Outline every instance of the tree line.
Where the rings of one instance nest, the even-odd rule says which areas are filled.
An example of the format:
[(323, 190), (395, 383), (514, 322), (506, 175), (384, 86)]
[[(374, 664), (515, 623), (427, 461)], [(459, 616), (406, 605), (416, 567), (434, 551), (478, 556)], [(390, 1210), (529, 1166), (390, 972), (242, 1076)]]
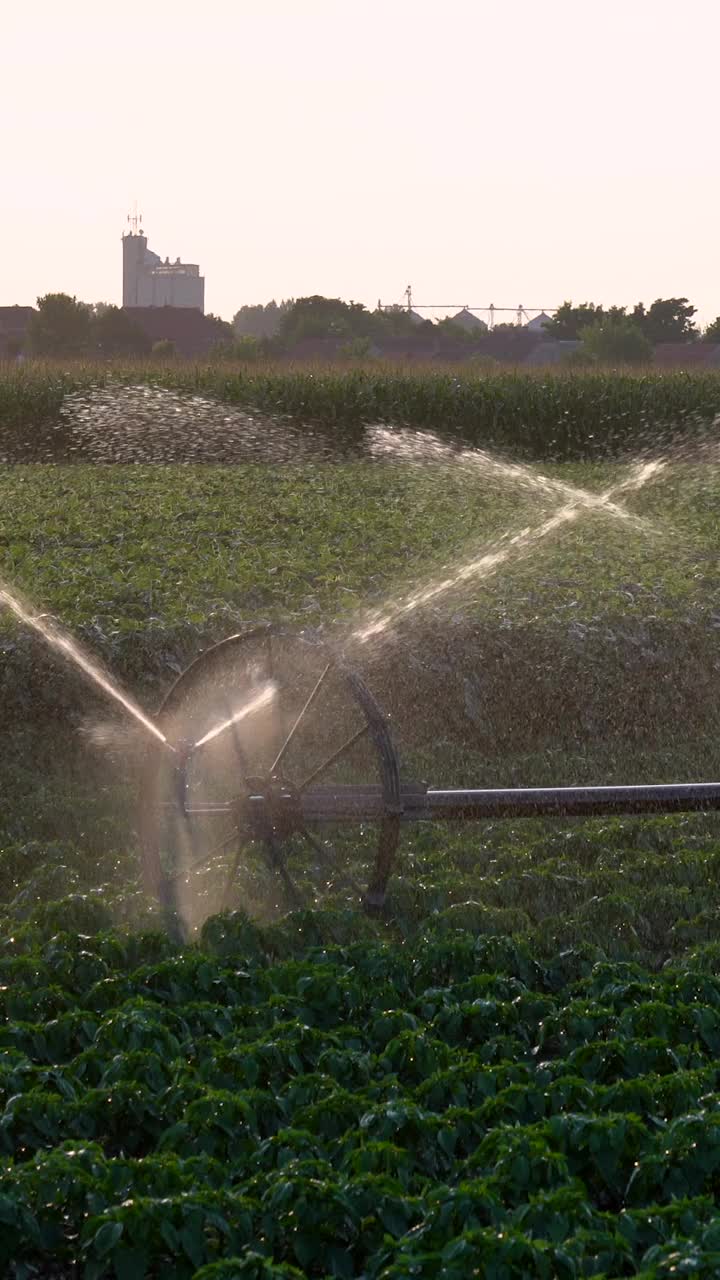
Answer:
[[(220, 355), (252, 357), (255, 353), (271, 355), (292, 347), (306, 338), (341, 338), (356, 346), (359, 355), (361, 346), (381, 337), (405, 336), (418, 331), (444, 329), (451, 337), (454, 329), (461, 340), (467, 337), (463, 329), (448, 322), (419, 322), (401, 306), (371, 313), (363, 304), (316, 296), (244, 307), (237, 312), (231, 324), (211, 315), (204, 318), (215, 326), (215, 352)], [(25, 347), (29, 354), (52, 357), (111, 356), (143, 356), (151, 354), (171, 354), (166, 342), (152, 344), (138, 320), (120, 307), (103, 303), (87, 304), (63, 292), (39, 296), (29, 327)]]
[[(424, 320), (401, 306), (370, 310), (360, 303), (315, 295), (240, 307), (230, 324), (212, 315), (205, 317), (214, 327), (214, 350), (218, 357), (252, 358), (282, 353), (309, 339), (339, 339), (345, 355), (369, 355), (376, 340), (437, 334), (451, 342), (482, 345), (483, 331), (469, 331), (452, 319)], [(694, 320), (696, 310), (685, 297), (657, 299), (648, 307), (639, 302), (632, 309), (566, 301), (545, 324), (545, 337), (581, 343), (578, 358), (601, 362), (645, 363), (651, 359), (654, 345), (669, 342), (720, 342), (720, 316), (701, 333)], [(58, 292), (40, 297), (27, 334), (26, 349), (33, 354), (58, 357), (94, 355), (123, 357), (172, 354), (172, 343), (152, 343), (139, 322), (122, 308), (104, 303), (88, 304)], [(521, 334), (521, 326), (496, 324), (493, 333)]]
[[(631, 325), (646, 338), (651, 345), (667, 342), (680, 342), (697, 340), (701, 335), (693, 320), (697, 310), (688, 301), (686, 297), (678, 298), (658, 299), (647, 309), (643, 303), (638, 303), (630, 312), (627, 307), (613, 306), (607, 308), (591, 303), (574, 305), (566, 300), (544, 327), (548, 336), (563, 340), (580, 339), (583, 331), (599, 325), (618, 325), (627, 327)], [(715, 330), (708, 340), (717, 341), (720, 334), (720, 317), (709, 328)], [(707, 337), (709, 329), (702, 336)]]
[[(370, 311), (361, 304), (314, 296), (293, 301), (242, 307), (232, 320), (236, 338), (249, 349), (250, 343), (276, 344), (280, 348), (291, 347), (306, 338), (343, 338), (351, 351), (386, 337), (417, 335), (432, 332), (454, 342), (482, 344), (483, 332), (468, 330), (450, 318), (434, 321), (421, 319), (402, 307)], [(685, 297), (657, 298), (649, 307), (640, 302), (632, 308), (566, 301), (544, 325), (545, 338), (579, 342), (582, 349), (576, 353), (578, 359), (599, 362), (647, 363), (652, 357), (653, 348), (661, 343), (720, 342), (720, 316), (701, 333), (695, 322), (696, 310)], [(523, 330), (518, 325), (501, 324), (495, 326), (493, 333), (517, 334)]]
[[(86, 304), (64, 293), (52, 293), (38, 298), (27, 332), (24, 350), (29, 354), (47, 357), (116, 357), (169, 356), (174, 354), (174, 344), (166, 340), (153, 342), (135, 318), (122, 308), (106, 303)], [(233, 341), (232, 325), (209, 314), (205, 319), (214, 326), (216, 342), (220, 344)]]

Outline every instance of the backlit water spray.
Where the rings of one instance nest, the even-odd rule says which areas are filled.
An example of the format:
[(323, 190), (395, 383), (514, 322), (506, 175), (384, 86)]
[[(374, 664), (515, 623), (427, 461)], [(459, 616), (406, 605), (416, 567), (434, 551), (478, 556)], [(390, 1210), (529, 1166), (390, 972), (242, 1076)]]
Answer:
[[(368, 623), (355, 629), (350, 639), (364, 643), (382, 635), (402, 618), (469, 580), (483, 580), (491, 576), (514, 556), (524, 554), (561, 527), (575, 521), (582, 511), (591, 508), (612, 516), (625, 519), (633, 515), (613, 501), (619, 494), (639, 490), (666, 465), (661, 459), (636, 465), (625, 479), (599, 495), (568, 486), (571, 495), (561, 508), (539, 525), (522, 529), (510, 537), (506, 536), (498, 540), (481, 555), (472, 559), (450, 575), (410, 594)], [(547, 478), (537, 477), (541, 485)]]
[[(398, 620), (466, 581), (487, 579), (514, 555), (524, 554), (558, 528), (575, 520), (582, 510), (597, 510), (651, 532), (654, 526), (614, 500), (623, 493), (639, 489), (666, 464), (660, 460), (637, 465), (626, 479), (599, 495), (540, 473), (527, 465), (505, 462), (482, 450), (455, 450), (430, 433), (388, 430), (378, 426), (369, 432), (369, 451), (374, 458), (392, 457), (405, 462), (450, 462), (482, 471), (484, 475), (525, 487), (542, 496), (564, 499), (563, 506), (538, 526), (526, 528), (496, 541), (484, 552), (444, 578), (414, 592), (353, 631), (351, 639), (363, 643), (386, 632)], [(6, 586), (0, 583), (0, 607), (7, 607), (19, 621), (36, 633), (50, 649), (62, 655), (96, 687), (125, 710), (148, 734), (173, 751), (164, 733), (58, 623), (47, 615), (35, 613)], [(201, 747), (270, 702), (277, 691), (269, 684), (249, 703), (207, 732), (194, 746)]]
[[(654, 529), (649, 521), (613, 501), (613, 497), (635, 486), (635, 474), (650, 466), (653, 474), (665, 463), (656, 462), (638, 465), (629, 479), (603, 494), (598, 494), (544, 474), (525, 464), (505, 461), (481, 449), (456, 449), (430, 432), (419, 432), (406, 429), (391, 429), (377, 426), (370, 430), (368, 449), (372, 457), (379, 459), (387, 458), (417, 465), (443, 463), (481, 472), (484, 477), (528, 489), (539, 497), (557, 497), (590, 509), (600, 509), (605, 513), (634, 524), (644, 532), (650, 532)], [(644, 484), (647, 477), (643, 476), (640, 485)]]
[(258, 712), (269, 705), (275, 697), (277, 690), (275, 684), (267, 683), (259, 693), (231, 716), (210, 729), (204, 736), (194, 743), (193, 750), (200, 748), (211, 742), (227, 730), (235, 726), (248, 717)]
[(143, 712), (140, 708), (82, 649), (72, 637), (62, 630), (58, 624), (46, 615), (32, 613), (6, 586), (0, 586), (0, 605), (8, 608), (20, 622), (35, 632), (53, 650), (67, 659), (97, 687), (122, 707), (148, 732), (169, 749), (173, 749), (164, 734)]

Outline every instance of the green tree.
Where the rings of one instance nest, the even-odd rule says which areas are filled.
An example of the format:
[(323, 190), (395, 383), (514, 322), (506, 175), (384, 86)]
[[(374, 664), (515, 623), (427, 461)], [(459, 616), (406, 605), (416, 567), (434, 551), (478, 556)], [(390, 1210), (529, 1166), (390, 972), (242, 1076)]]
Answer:
[(213, 346), (210, 352), (211, 359), (223, 361), (232, 361), (255, 362), (265, 353), (265, 345), (267, 340), (260, 340), (256, 337), (246, 334), (229, 341), (222, 341)]
[(454, 342), (463, 343), (477, 343), (478, 339), (482, 338), (484, 331), (482, 330), (474, 331), (464, 328), (463, 325), (456, 323), (451, 317), (447, 317), (438, 321), (434, 327), (435, 332), (447, 339)]
[(362, 337), (358, 336), (351, 339), (342, 346), (339, 353), (343, 358), (354, 360), (368, 360), (372, 358), (372, 343), (370, 337)]
[(362, 304), (353, 302), (347, 303), (337, 298), (328, 298), (318, 295), (297, 299), (282, 317), (277, 334), (283, 342), (290, 345), (307, 338), (339, 337), (343, 338), (362, 337), (373, 337), (376, 327), (374, 316)]
[(603, 319), (605, 313), (603, 307), (592, 303), (583, 303), (575, 306), (569, 301), (565, 301), (550, 320), (544, 326), (546, 337), (562, 340), (579, 339), (581, 330), (594, 324)]
[(277, 334), (283, 316), (290, 309), (293, 304), (292, 300), (283, 300), (279, 304), (273, 300), (266, 304), (244, 305), (238, 310), (233, 318), (232, 325), (234, 332), (237, 337), (249, 336), (257, 338), (272, 338)]
[(91, 322), (92, 345), (100, 354), (112, 356), (117, 355), (127, 356), (148, 354), (151, 348), (151, 342), (139, 324), (120, 308), (111, 305), (103, 306), (101, 310), (95, 309), (95, 314)]
[(702, 342), (715, 343), (720, 343), (720, 315), (715, 320), (704, 329), (702, 336)]
[(255, 361), (262, 355), (263, 351), (262, 345), (258, 338), (250, 335), (244, 335), (237, 338), (233, 345), (234, 350), (233, 354), (236, 359), (247, 361)]
[(212, 313), (206, 313), (205, 318), (205, 322), (206, 328), (212, 328), (214, 342), (221, 343), (232, 342), (234, 337), (233, 325)]
[(165, 360), (172, 359), (176, 356), (176, 347), (174, 341), (167, 339), (161, 339), (153, 343), (151, 350), (152, 357)]
[(693, 320), (696, 310), (688, 301), (686, 297), (680, 298), (656, 299), (646, 311), (643, 303), (638, 303), (633, 310), (632, 318), (639, 326), (651, 344), (667, 342), (681, 342), (695, 339), (699, 334)]
[(604, 310), (604, 318), (612, 321), (626, 318), (627, 314), (627, 308), (624, 306), (612, 305)]
[(395, 337), (405, 337), (427, 331), (427, 325), (433, 326), (431, 321), (418, 322), (418, 318), (404, 306), (396, 304), (375, 310), (372, 315), (376, 336)]
[(652, 356), (652, 345), (639, 326), (632, 318), (623, 315), (603, 319), (580, 330), (581, 345), (580, 353), (594, 362), (605, 365), (637, 365), (650, 363)]
[(92, 313), (90, 308), (67, 294), (55, 293), (37, 298), (37, 310), (30, 322), (28, 329), (28, 345), (34, 354), (52, 357), (80, 356), (87, 351), (91, 338)]

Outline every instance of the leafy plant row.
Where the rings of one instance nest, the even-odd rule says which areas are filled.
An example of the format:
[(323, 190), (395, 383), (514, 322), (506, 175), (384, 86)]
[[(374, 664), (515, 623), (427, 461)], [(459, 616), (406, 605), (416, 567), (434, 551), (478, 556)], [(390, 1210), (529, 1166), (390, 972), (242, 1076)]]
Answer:
[[(299, 914), (261, 930), (241, 915), (210, 918), (197, 947), (181, 949), (163, 934), (100, 929), (102, 904), (79, 898), (42, 907), (28, 922), (3, 927), (0, 967), (0, 1265), (17, 1278), (53, 1264), (91, 1277), (141, 1280), (171, 1272), (181, 1280), (230, 1280), (230, 1276), (461, 1277), (475, 1270), (494, 1276), (672, 1275), (682, 1265), (709, 1276), (719, 1260), (720, 1230), (714, 1202), (720, 1185), (720, 975), (690, 961), (654, 973), (633, 964), (595, 961), (589, 947), (542, 959), (521, 943), (456, 930), (427, 931), (402, 948), (375, 940), (313, 945), (312, 917)], [(282, 958), (282, 939), (303, 938)]]

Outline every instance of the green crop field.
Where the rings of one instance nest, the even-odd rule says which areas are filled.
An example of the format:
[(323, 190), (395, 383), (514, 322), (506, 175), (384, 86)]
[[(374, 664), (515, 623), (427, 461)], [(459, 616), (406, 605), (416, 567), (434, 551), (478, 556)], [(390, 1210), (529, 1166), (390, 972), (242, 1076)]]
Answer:
[[(364, 915), (352, 880), (340, 874), (293, 905), (263, 865), (253, 866), (253, 898), (239, 893), (180, 942), (140, 883), (136, 796), (146, 760), (119, 711), (4, 611), (0, 640), (0, 1272), (13, 1280), (119, 1280), (335, 1277), (386, 1279), (718, 1276), (720, 1265), (720, 818), (709, 815), (412, 826), (404, 832), (383, 915)], [(295, 412), (304, 386), (306, 421), (347, 424), (341, 449), (251, 462), (147, 465), (153, 424), (122, 422), (128, 400), (101, 419), (116, 442), (133, 430), (138, 463), (24, 462), (0, 468), (0, 585), (62, 622), (151, 714), (179, 670), (213, 639), (266, 619), (337, 639), (390, 714), (406, 775), (452, 786), (707, 779), (720, 775), (720, 474), (707, 430), (665, 455), (666, 465), (637, 490), (618, 488), (634, 474), (632, 460), (552, 450), (521, 483), (465, 456), (433, 453), (421, 466), (397, 452), (373, 461), (355, 428), (375, 415), (461, 439), (482, 399), (517, 423), (520, 386), (541, 398), (540, 379), (456, 380), (451, 375), (203, 370), (162, 371), (173, 395), (200, 394), (260, 412)], [(42, 422), (49, 433), (69, 393), (88, 394), (90, 372), (25, 368), (0, 376), (0, 421), (25, 433)], [(715, 378), (692, 383), (681, 412), (679, 379), (602, 379), (608, 407), (667, 397), (668, 416), (710, 418)], [(365, 875), (371, 831), (325, 847), (351, 877)], [(209, 905), (227, 867), (220, 852), (201, 873)], [(590, 382), (548, 381), (553, 396), (590, 397)], [(248, 418), (254, 436), (277, 442), (287, 423)], [(204, 399), (197, 412), (209, 436), (221, 428)], [(587, 502), (613, 489), (620, 513)], [(466, 406), (455, 418), (446, 409), (450, 393)], [(385, 632), (365, 642), (361, 633), (379, 620)]]
[[(16, 466), (0, 471), (1, 573), (72, 626), (96, 626), (116, 634), (207, 623), (216, 615), (333, 619), (389, 602), (420, 583), (474, 561), (501, 538), (542, 523), (562, 505), (555, 494), (525, 489), (467, 464), (409, 465), (361, 461), (315, 464), (160, 467)], [(582, 620), (631, 613), (710, 615), (718, 609), (717, 529), (720, 522), (720, 463), (674, 463), (626, 502), (628, 512), (646, 521), (635, 525), (601, 511), (579, 511), (576, 521), (532, 547), (532, 556), (512, 552), (496, 573), (471, 575), (451, 597), (464, 609), (490, 619), (558, 621), (571, 607)], [(626, 464), (539, 465), (527, 472), (599, 495), (619, 485), (632, 471)]]
[(473, 445), (499, 447), (526, 458), (568, 461), (616, 456), (656, 446), (658, 442), (711, 432), (720, 410), (720, 377), (715, 371), (645, 370), (641, 372), (485, 369), (462, 367), (389, 367), (382, 362), (352, 367), (292, 365), (284, 361), (266, 365), (193, 364), (182, 360), (164, 365), (63, 362), (0, 366), (0, 450), (15, 460), (31, 456), (47, 459), (97, 454), (86, 434), (74, 432), (66, 410), (82, 400), (130, 386), (193, 397), (195, 414), (202, 416), (202, 400), (250, 410), (274, 420), (280, 415), (317, 428), (334, 447), (357, 448), (367, 423), (386, 422), (442, 432)]

